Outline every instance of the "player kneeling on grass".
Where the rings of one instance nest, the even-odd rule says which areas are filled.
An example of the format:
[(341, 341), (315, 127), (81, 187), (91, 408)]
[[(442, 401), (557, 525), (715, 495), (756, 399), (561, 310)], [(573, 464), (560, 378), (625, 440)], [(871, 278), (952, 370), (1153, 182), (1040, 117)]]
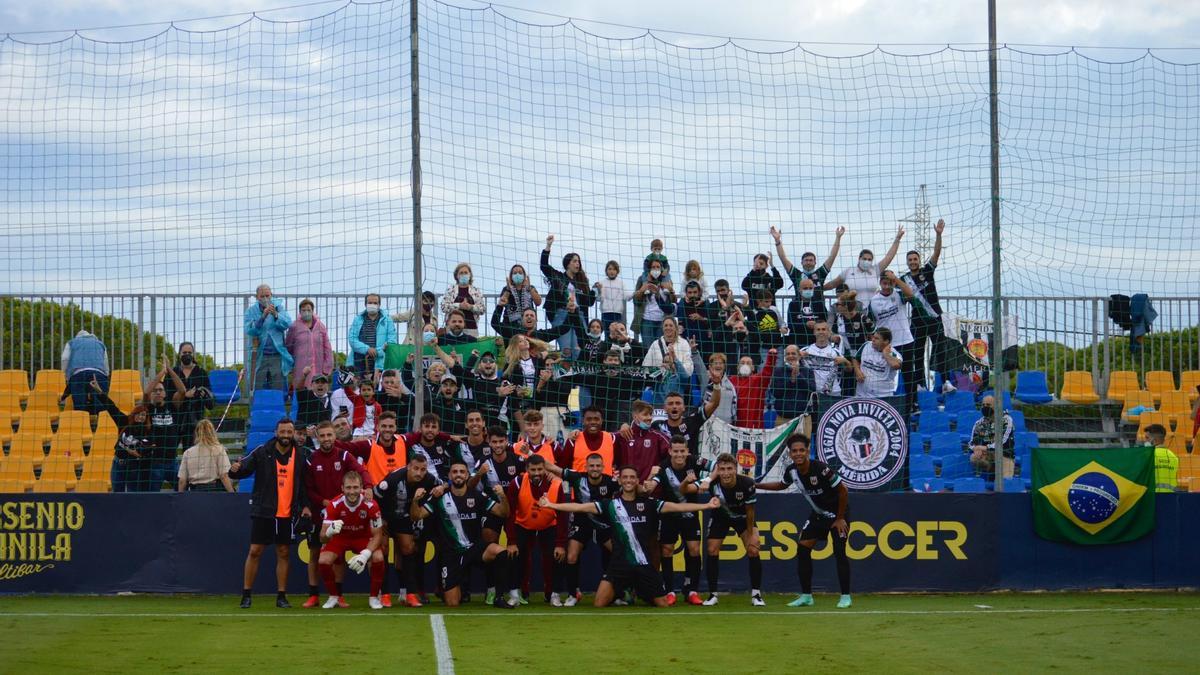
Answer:
[(851, 607), (849, 562), (846, 550), (848, 531), (847, 515), (848, 491), (839, 474), (823, 462), (809, 459), (810, 449), (808, 436), (797, 433), (789, 436), (785, 441), (793, 464), (785, 470), (781, 481), (761, 483), (757, 484), (758, 489), (776, 491), (796, 485), (812, 508), (799, 536), (798, 571), (802, 594), (787, 605), (794, 607), (813, 605), (812, 590), (812, 550), (818, 542), (826, 539), (831, 531), (834, 535), (832, 540), (841, 594), (837, 608)]
[(715, 475), (703, 480), (699, 487), (703, 491), (707, 489), (720, 504), (710, 519), (706, 538), (707, 560), (707, 579), (710, 596), (703, 603), (706, 607), (718, 604), (717, 590), (719, 579), (719, 556), (722, 543), (731, 530), (741, 538), (744, 545), (749, 566), (752, 606), (766, 606), (761, 593), (762, 565), (759, 555), (760, 543), (755, 517), (756, 490), (754, 480), (748, 476), (736, 474), (736, 459), (732, 454), (724, 453), (716, 458)]
[(482, 535), (483, 522), (488, 515), (501, 519), (506, 518), (509, 510), (503, 486), (497, 485), (492, 486), (494, 497), (472, 488), (467, 488), (470, 474), (466, 463), (460, 460), (451, 461), (449, 469), (450, 488), (440, 485), (427, 492), (421, 487), (415, 493), (411, 513), (414, 521), (429, 519), (434, 525), (435, 536), (439, 537), (439, 552), (444, 603), (452, 608), (459, 605), (462, 597), (462, 584), (469, 579), (472, 568), (478, 566), (490, 568), (501, 593), (492, 601), (494, 606), (509, 610), (515, 606), (507, 596), (510, 586), (510, 560), (508, 552), (498, 544), (484, 542)]
[(350, 472), (343, 477), (342, 496), (334, 500), (324, 511), (321, 539), (323, 543), (319, 558), (320, 572), (330, 596), (323, 606), (324, 609), (349, 606), (342, 596), (341, 584), (336, 581), (334, 565), (342, 565), (347, 551), (359, 551), (347, 564), (357, 574), (370, 567), (370, 590), (369, 605), (371, 609), (383, 609), (380, 596), (386, 572), (385, 558), (382, 551), (386, 541), (379, 504), (363, 496), (362, 479), (358, 473)]
[(648, 553), (657, 542), (659, 514), (697, 512), (718, 507), (721, 503), (715, 498), (703, 504), (672, 503), (639, 495), (639, 475), (635, 466), (621, 467), (619, 474), (621, 493), (617, 498), (586, 503), (555, 503), (543, 496), (539, 503), (542, 507), (564, 512), (594, 515), (608, 524), (612, 531), (613, 556), (596, 592), (594, 603), (595, 607), (605, 607), (613, 602), (617, 585), (634, 588), (638, 596), (658, 607), (668, 607), (667, 592), (663, 584), (661, 575), (651, 565)]

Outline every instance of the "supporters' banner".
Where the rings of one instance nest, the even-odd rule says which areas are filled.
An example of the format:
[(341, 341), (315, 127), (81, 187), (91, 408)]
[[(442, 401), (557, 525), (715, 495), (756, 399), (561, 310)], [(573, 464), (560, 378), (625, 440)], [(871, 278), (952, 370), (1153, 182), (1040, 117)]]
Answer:
[(702, 426), (699, 453), (701, 457), (712, 460), (723, 453), (733, 454), (737, 459), (740, 473), (752, 476), (758, 481), (779, 481), (790, 460), (784, 444), (786, 437), (798, 429), (802, 418), (795, 418), (789, 422), (772, 429), (752, 429), (733, 426), (713, 416)]
[(1153, 449), (1148, 446), (1094, 450), (1053, 449), (1041, 448), (1033, 455), (1033, 509), (1035, 530), (1042, 538), (1079, 544), (1111, 544), (1139, 539), (1153, 531), (1155, 518)]
[[(441, 347), (446, 353), (461, 355), (463, 364), (469, 360), (472, 351), (477, 350), (482, 354), (486, 352), (491, 352), (501, 361), (504, 353), (497, 346), (497, 337), (487, 337), (468, 343)], [(385, 354), (384, 369), (400, 369), (406, 367), (408, 357), (414, 350), (414, 345), (389, 343), (384, 350)], [(423, 359), (427, 363), (438, 357), (433, 346), (424, 346), (422, 353)]]
[(817, 396), (816, 421), (813, 432), (812, 455), (836, 469), (849, 489), (861, 491), (889, 491), (906, 489), (907, 479), (908, 432), (906, 422), (908, 412), (905, 397), (890, 397), (881, 399), (825, 396)]
[[(993, 351), (994, 321), (973, 319), (946, 312), (942, 317), (944, 331), (947, 337), (960, 343), (963, 347), (962, 358), (958, 359), (967, 363), (953, 363), (947, 368), (939, 368), (943, 370), (960, 367), (984, 373), (992, 367)], [(1018, 321), (1016, 316), (1008, 315), (1004, 319), (1004, 346), (1002, 352), (1004, 370), (1017, 370)]]

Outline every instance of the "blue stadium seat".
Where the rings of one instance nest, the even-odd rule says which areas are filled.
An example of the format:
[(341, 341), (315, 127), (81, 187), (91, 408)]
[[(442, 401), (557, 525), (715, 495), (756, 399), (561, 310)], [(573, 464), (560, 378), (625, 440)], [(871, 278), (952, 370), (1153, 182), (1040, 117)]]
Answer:
[(271, 431), (253, 431), (248, 434), (245, 449), (247, 453), (262, 445), (274, 437), (273, 426)]
[(954, 432), (947, 431), (945, 432), (937, 432), (930, 437), (930, 449), (929, 454), (935, 457), (944, 457), (952, 455), (959, 455), (963, 454), (962, 448), (958, 434)]
[(921, 432), (913, 431), (909, 435), (909, 450), (910, 454), (921, 454), (925, 453), (925, 441), (927, 440), (927, 436)]
[(930, 411), (938, 411), (938, 397), (936, 392), (931, 391), (919, 390), (916, 396), (918, 409), (922, 411), (922, 413)]
[(958, 493), (983, 493), (987, 491), (987, 486), (984, 479), (976, 477), (970, 477), (968, 478), (961, 478), (951, 481), (951, 490)]
[(945, 491), (945, 482), (939, 478), (925, 478), (920, 480), (914, 479), (910, 481), (913, 491), (919, 493), (933, 493)]
[(641, 400), (645, 402), (652, 403), (654, 399), (654, 390), (650, 387), (646, 387), (642, 393)]
[(944, 377), (940, 371), (935, 371), (933, 375), (933, 391), (937, 394), (940, 400), (942, 394), (942, 389), (944, 385)]
[(1002, 390), (1002, 395), (1003, 409), (1009, 411), (1013, 410), (1013, 404), (1012, 397), (1011, 393), (1007, 390)]
[(1022, 431), (1016, 431), (1014, 435), (1014, 445), (1017, 450), (1026, 449), (1030, 449), (1038, 447), (1039, 443), (1038, 437), (1036, 432)]
[(285, 409), (285, 393), (281, 390), (266, 389), (254, 391), (251, 404), (251, 410), (275, 410), (281, 412)]
[(942, 457), (940, 462), (941, 470), (940, 477), (947, 481), (959, 478), (974, 476), (974, 470), (967, 455), (961, 453), (956, 455), (950, 455)]
[(237, 491), (240, 493), (252, 493), (254, 485), (254, 478), (252, 476), (239, 480), (237, 486)]
[(1025, 403), (1047, 403), (1054, 400), (1048, 389), (1046, 373), (1042, 371), (1019, 371), (1016, 378), (1015, 398)]
[(1018, 477), (1006, 478), (1003, 482), (1003, 488), (1004, 492), (1011, 492), (1018, 493), (1026, 491), (1025, 480)]
[(238, 371), (219, 369), (209, 372), (210, 385), (215, 401), (219, 405), (224, 405), (240, 400), (241, 396), (238, 386)]
[(763, 429), (774, 429), (778, 415), (776, 410), (772, 407), (765, 410), (763, 417)]
[(274, 432), (276, 424), (284, 415), (282, 408), (278, 409), (252, 409), (249, 418), (250, 425), (249, 430), (252, 432), (261, 431)]
[(946, 395), (944, 408), (945, 412), (952, 415), (963, 411), (975, 409), (975, 397), (973, 393), (965, 391), (955, 391)]
[(919, 428), (922, 434), (927, 436), (933, 433), (950, 430), (950, 418), (947, 413), (939, 411), (930, 411), (921, 413), (919, 420)]
[(926, 455), (909, 455), (909, 462), (910, 481), (915, 484), (920, 479), (927, 479), (936, 477), (935, 465), (933, 457)]
[(1026, 432), (1027, 430), (1025, 417), (1023, 412), (1014, 410), (1009, 412), (1011, 418), (1013, 423), (1014, 432)]
[(975, 423), (983, 416), (979, 411), (972, 409), (958, 413), (956, 420), (955, 429), (963, 443), (970, 443), (972, 432)]

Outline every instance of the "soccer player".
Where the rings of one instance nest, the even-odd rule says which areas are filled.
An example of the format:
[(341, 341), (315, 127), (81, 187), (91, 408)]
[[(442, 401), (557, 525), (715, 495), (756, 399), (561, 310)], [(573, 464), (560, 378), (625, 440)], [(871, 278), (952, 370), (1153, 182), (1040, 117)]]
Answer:
[[(315, 424), (315, 438), (318, 444), (317, 450), (308, 456), (305, 485), (310, 505), (326, 509), (343, 494), (343, 478), (348, 473), (358, 473), (362, 478), (362, 488), (369, 491), (374, 485), (369, 474), (355, 456), (346, 451), (336, 449), (334, 426), (328, 419)], [(318, 561), (321, 544), (321, 527), (312, 527), (308, 536), (309, 556), (308, 573), (309, 597), (302, 607), (313, 608), (319, 604), (319, 568)], [(382, 597), (385, 608), (391, 605), (385, 593)], [(345, 570), (339, 566), (335, 571), (340, 579)]]
[(721, 396), (720, 387), (711, 390), (712, 394), (706, 402), (689, 415), (685, 415), (686, 407), (685, 400), (682, 394), (674, 392), (667, 395), (664, 402), (664, 409), (667, 416), (666, 420), (659, 420), (652, 423), (651, 428), (664, 434), (669, 440), (678, 434), (685, 439), (689, 453), (693, 457), (699, 457), (700, 430), (709, 417), (715, 412), (720, 404)]
[(648, 554), (656, 540), (659, 514), (697, 512), (718, 507), (720, 502), (715, 497), (708, 502), (701, 504), (671, 503), (639, 495), (639, 472), (635, 466), (622, 466), (619, 475), (621, 492), (618, 498), (584, 503), (554, 503), (544, 495), (539, 503), (544, 508), (567, 513), (593, 515), (606, 522), (613, 532), (614, 553), (597, 589), (594, 601), (595, 607), (604, 607), (614, 602), (616, 585), (632, 587), (643, 600), (658, 607), (668, 607), (667, 593), (660, 576), (651, 566)]
[(514, 601), (526, 605), (532, 570), (532, 554), (534, 548), (539, 548), (542, 566), (543, 588), (545, 599), (549, 603), (554, 584), (555, 566), (554, 549), (566, 544), (558, 542), (557, 514), (540, 506), (539, 501), (544, 494), (553, 502), (565, 502), (560, 479), (551, 477), (546, 470), (546, 460), (539, 454), (531, 454), (526, 461), (526, 473), (517, 477), (508, 487), (508, 501), (512, 506), (506, 526), (509, 555), (519, 555), (521, 570), (520, 592), (515, 588), (511, 591)]
[[(608, 524), (597, 517), (573, 514), (559, 518), (560, 535), (562, 529), (566, 529), (567, 546), (565, 552), (565, 567), (559, 587), (567, 595), (564, 603), (559, 592), (551, 593), (551, 606), (576, 606), (579, 587), (579, 557), (590, 542), (601, 546), (602, 567), (607, 567), (611, 547), (611, 530)], [(551, 464), (546, 467), (549, 472), (560, 477), (569, 487), (572, 500), (577, 503), (588, 503), (593, 501), (614, 499), (620, 492), (620, 485), (605, 472), (604, 457), (599, 453), (592, 453), (586, 457), (586, 472), (560, 468)], [(554, 556), (559, 557), (557, 549)]]
[(469, 488), (467, 484), (470, 473), (466, 463), (455, 459), (449, 469), (450, 487), (441, 484), (428, 493), (421, 487), (415, 492), (411, 515), (414, 521), (430, 519), (442, 544), (438, 548), (440, 560), (444, 603), (450, 607), (459, 606), (462, 596), (462, 585), (469, 577), (471, 569), (477, 565), (492, 569), (502, 592), (492, 603), (496, 607), (510, 609), (516, 606), (502, 594), (509, 590), (509, 556), (507, 551), (497, 543), (489, 543), (482, 540), (482, 524), (487, 516), (505, 519), (509, 511), (504, 489), (500, 485), (493, 486), (494, 498)]
[[(698, 589), (701, 560), (700, 544), (701, 534), (699, 519), (694, 513), (685, 512), (663, 516), (660, 520), (659, 542), (661, 547), (661, 567), (664, 584), (668, 592), (668, 604), (673, 605), (675, 601), (674, 584), (674, 547), (676, 540), (682, 539), (685, 549), (685, 574), (683, 588), (687, 603), (694, 605), (702, 604)], [(674, 503), (698, 503), (698, 474), (711, 468), (708, 460), (698, 459), (691, 454), (689, 439), (676, 433), (671, 439), (670, 458), (655, 470), (651, 478), (644, 486), (647, 493), (655, 493), (664, 501)]]
[(401, 590), (399, 594), (410, 607), (420, 607), (422, 603), (418, 594), (424, 581), (419, 577), (418, 554), (419, 524), (414, 524), (411, 518), (411, 506), (415, 492), (422, 488), (428, 492), (440, 482), (429, 470), (428, 462), (424, 454), (412, 454), (407, 466), (391, 473), (376, 485), (373, 494), (381, 509), (395, 553), (396, 572), (400, 579)]
[[(506, 429), (499, 425), (492, 425), (488, 430), (488, 446), (479, 467), (488, 470), (483, 480), (489, 490), (499, 485), (507, 491), (514, 480), (525, 472), (525, 461), (516, 455), (510, 447)], [(482, 540), (489, 544), (498, 543), (506, 519), (489, 514), (484, 519), (482, 531)], [(494, 604), (496, 589), (496, 578), (490, 568), (488, 572), (488, 586), (486, 600), (487, 604)]]
[(431, 471), (436, 474), (441, 482), (445, 482), (448, 478), (448, 470), (449, 462), (459, 451), (455, 446), (459, 443), (451, 436), (441, 432), (441, 420), (435, 413), (426, 413), (419, 419), (419, 431), (407, 433), (403, 438), (409, 449), (409, 459), (416, 454), (424, 455)]
[(635, 467), (639, 474), (639, 481), (647, 480), (650, 476), (653, 468), (669, 457), (669, 441), (667, 437), (658, 432), (652, 430), (653, 406), (644, 401), (638, 400), (631, 403), (633, 423), (628, 437), (623, 436), (617, 450), (619, 465), (627, 465)]
[(467, 466), (473, 469), (477, 466), (479, 460), (483, 458), (487, 453), (488, 446), (486, 422), (482, 411), (478, 409), (471, 409), (466, 412), (465, 421), (466, 435), (463, 440), (459, 443), (457, 455)]
[(386, 573), (386, 565), (383, 551), (387, 541), (379, 505), (363, 493), (363, 479), (357, 472), (347, 472), (343, 478), (342, 495), (324, 509), (321, 539), (323, 543), (319, 559), (320, 571), (330, 597), (323, 605), (324, 609), (350, 607), (342, 595), (341, 583), (336, 580), (334, 565), (341, 566), (347, 551), (359, 551), (347, 564), (354, 571), (360, 573), (369, 566), (371, 578), (369, 604), (370, 609), (380, 609), (384, 607), (379, 597)]
[(544, 419), (542, 413), (536, 410), (531, 410), (524, 413), (524, 434), (513, 447), (514, 452), (523, 459), (527, 460), (534, 454), (541, 456), (548, 462), (553, 462), (555, 458), (554, 447), (555, 443), (544, 434)]
[(823, 462), (810, 459), (809, 438), (802, 434), (796, 433), (789, 436), (786, 442), (793, 464), (786, 469), (781, 481), (757, 484), (758, 489), (776, 491), (796, 484), (811, 506), (811, 514), (805, 522), (799, 535), (798, 572), (802, 594), (787, 605), (793, 607), (814, 605), (812, 594), (812, 550), (817, 543), (826, 539), (831, 531), (835, 534), (832, 540), (841, 594), (837, 608), (851, 607), (849, 561), (846, 550), (848, 531), (847, 513), (848, 505), (848, 491), (839, 474)]
[(407, 463), (408, 449), (404, 439), (397, 435), (398, 422), (395, 414), (389, 411), (381, 414), (377, 423), (378, 435), (372, 443), (369, 455), (364, 463), (374, 482), (378, 482), (394, 471), (404, 467)]
[(582, 411), (583, 430), (561, 444), (556, 453), (554, 463), (560, 466), (581, 473), (585, 472), (591, 455), (599, 454), (603, 463), (603, 473), (611, 475), (613, 471), (614, 456), (617, 442), (614, 434), (604, 431), (604, 415), (598, 407), (590, 406)]
[(718, 604), (717, 590), (719, 578), (719, 556), (722, 542), (732, 529), (742, 540), (748, 560), (751, 588), (751, 601), (753, 606), (766, 606), (761, 591), (762, 565), (759, 556), (759, 537), (755, 517), (756, 490), (754, 479), (736, 472), (736, 460), (732, 454), (724, 453), (716, 457), (715, 474), (701, 482), (700, 488), (710, 492), (719, 502), (719, 507), (710, 519), (706, 541), (707, 555), (707, 579), (710, 596), (702, 605), (713, 606)]

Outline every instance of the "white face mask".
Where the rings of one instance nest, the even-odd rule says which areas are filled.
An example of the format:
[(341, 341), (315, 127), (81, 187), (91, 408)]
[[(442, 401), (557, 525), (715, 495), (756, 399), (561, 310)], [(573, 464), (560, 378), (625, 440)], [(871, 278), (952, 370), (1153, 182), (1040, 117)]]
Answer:
[(367, 313), (374, 314), (379, 313), (380, 305), (375, 303), (368, 303), (366, 306)]
[(651, 277), (656, 279), (660, 277), (661, 275), (661, 271), (657, 269), (653, 269), (649, 272)]
[(302, 319), (306, 321), (311, 321), (313, 317), (313, 312), (310, 310), (303, 310), (301, 314)]
[(862, 271), (866, 272), (870, 270), (872, 265), (872, 261), (863, 259), (860, 259), (858, 263), (858, 268)]
[(739, 375), (744, 377), (751, 375), (752, 371), (752, 366), (745, 364), (740, 364), (738, 367), (738, 371)]
[(599, 339), (603, 336), (601, 331), (592, 331), (594, 332), (589, 332), (589, 336), (594, 339)]

